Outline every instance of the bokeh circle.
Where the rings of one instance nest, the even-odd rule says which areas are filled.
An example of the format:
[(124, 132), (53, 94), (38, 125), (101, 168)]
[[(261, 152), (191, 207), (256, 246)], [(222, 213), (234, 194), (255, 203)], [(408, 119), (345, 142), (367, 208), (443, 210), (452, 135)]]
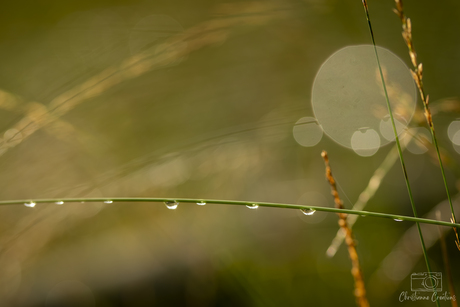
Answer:
[[(341, 145), (353, 149), (362, 156), (371, 156), (382, 146), (394, 140), (393, 129), (390, 122), (388, 110), (373, 45), (347, 46), (334, 53), (323, 63), (314, 80), (312, 91), (312, 106), (315, 117), (323, 129), (324, 133)], [(398, 133), (404, 132), (415, 111), (416, 97), (416, 87), (408, 68), (400, 58), (385, 48), (377, 47), (379, 57), (392, 110), (397, 128)]]

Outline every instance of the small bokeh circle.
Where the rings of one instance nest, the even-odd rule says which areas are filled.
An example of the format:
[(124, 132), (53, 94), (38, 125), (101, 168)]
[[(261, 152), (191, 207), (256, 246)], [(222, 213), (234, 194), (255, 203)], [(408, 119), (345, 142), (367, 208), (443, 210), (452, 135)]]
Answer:
[(293, 136), (298, 144), (304, 147), (312, 147), (316, 145), (321, 141), (323, 134), (323, 130), (318, 124), (316, 119), (312, 117), (301, 117), (295, 124), (293, 128)]

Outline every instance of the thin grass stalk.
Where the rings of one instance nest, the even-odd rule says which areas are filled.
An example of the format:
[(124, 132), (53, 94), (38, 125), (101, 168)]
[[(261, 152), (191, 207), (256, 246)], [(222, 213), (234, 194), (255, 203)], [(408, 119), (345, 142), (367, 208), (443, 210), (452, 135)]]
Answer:
[[(366, 0), (362, 0), (366, 16), (374, 50), (384, 91), (385, 95), (386, 102), (392, 125), (398, 150), (406, 184), (414, 216), (414, 217), (418, 217), (414, 202), (412, 192), (410, 185), (404, 160), (400, 143), (391, 107), (389, 100), (385, 82), (378, 54), (374, 36), (373, 32), (368, 8)], [(420, 239), (425, 260), (428, 272), (431, 274), (432, 271), (427, 254), (425, 244), (419, 223), (416, 223)], [(438, 307), (440, 306), (436, 291), (434, 290), (436, 297), (436, 303)]]
[[(349, 254), (352, 264), (352, 268), (351, 273), (355, 282), (354, 288), (354, 293), (358, 307), (369, 307), (369, 303), (367, 299), (363, 275), (356, 248), (356, 244), (353, 233), (347, 222), (347, 215), (343, 213), (338, 213), (339, 219), (338, 223), (340, 227), (345, 234), (345, 241), (347, 245)], [(331, 187), (331, 191), (334, 198), (335, 207), (339, 209), (344, 209), (343, 203), (339, 196), (337, 189), (335, 180), (332, 174), (328, 156), (326, 151), (322, 151), (321, 155), (324, 159), (326, 170), (326, 177)]]
[[(375, 171), (370, 179), (366, 188), (362, 191), (352, 209), (355, 210), (363, 210), (363, 209), (371, 198), (372, 198), (380, 186), (383, 179), (387, 174), (398, 158), (398, 154), (396, 146), (394, 146), (387, 155), (384, 160), (381, 164)], [(345, 238), (345, 232), (340, 228), (328, 248), (326, 253), (328, 257), (333, 258)], [(348, 225), (351, 229), (359, 217), (360, 216), (354, 215), (350, 215), (347, 219)]]
[[(452, 227), (452, 223), (448, 222), (422, 218), (369, 211), (365, 211), (315, 206), (277, 203), (246, 201), (224, 200), (197, 198), (146, 198), (134, 197), (126, 198), (107, 198), (58, 198), (36, 199), (8, 200), (0, 201), (0, 206), (5, 205), (18, 205), (33, 204), (33, 206), (40, 204), (52, 204), (63, 205), (69, 203), (79, 203), (83, 206), (85, 203), (96, 202), (100, 203), (103, 202), (110, 204), (115, 203), (135, 203), (139, 202), (152, 203), (163, 203), (167, 202), (190, 203), (222, 204), (223, 205), (250, 206), (256, 205), (260, 207), (266, 207), (303, 210), (311, 210), (324, 212), (349, 214), (390, 219), (396, 219), (406, 221), (443, 226)], [(455, 227), (460, 227), (460, 224), (454, 224)]]
[[(422, 79), (423, 77), (423, 64), (417, 62), (417, 56), (413, 46), (412, 35), (411, 20), (405, 16), (403, 8), (402, 0), (395, 0), (396, 6), (395, 12), (401, 20), (403, 30), (402, 35), (409, 50), (409, 54), (414, 68), (411, 72), (413, 79), (414, 79), (419, 90), (420, 96), (424, 107), (425, 115), (428, 125), (429, 125), (432, 139), (437, 155), (446, 192), (452, 215), (453, 224), (456, 220), (456, 219), (450, 194), (443, 164), (436, 136), (431, 112), (429, 106), (429, 96), (425, 93)], [(459, 251), (460, 249), (460, 241), (457, 234), (457, 230), (454, 228), (456, 235), (456, 245)]]
[[(443, 260), (445, 270), (447, 275), (448, 285), (450, 292), (451, 297), (456, 297), (455, 292), (452, 274), (451, 273), (451, 269), (445, 240), (445, 236), (444, 234), (438, 226), (438, 229), (440, 238), (440, 242)], [(457, 301), (455, 300), (451, 300), (452, 307), (458, 307)], [(436, 211), (436, 215), (437, 219), (441, 220), (441, 213), (438, 209), (438, 211)]]

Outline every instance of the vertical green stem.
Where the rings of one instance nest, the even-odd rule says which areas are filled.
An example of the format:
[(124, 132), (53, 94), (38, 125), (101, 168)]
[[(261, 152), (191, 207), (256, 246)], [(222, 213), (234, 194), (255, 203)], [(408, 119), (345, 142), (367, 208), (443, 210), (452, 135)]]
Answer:
[[(418, 64), (416, 53), (413, 46), (412, 37), (411, 20), (404, 15), (402, 0), (395, 0), (396, 6), (395, 12), (401, 20), (403, 28), (403, 38), (409, 50), (411, 61), (414, 67), (414, 71), (411, 70), (412, 75), (417, 85), (425, 112), (425, 116), (430, 129), (432, 139), (437, 155), (446, 192), (451, 211), (452, 217), (451, 219), (452, 223), (456, 223), (456, 218), (447, 182), (441, 157), (439, 148), (435, 134), (435, 131), (431, 113), (428, 105), (429, 97), (425, 93), (422, 78), (423, 68), (422, 63)], [(457, 235), (457, 229), (453, 228), (457, 237), (455, 243), (460, 251), (460, 241)]]
[[(373, 46), (380, 75), (385, 95), (386, 102), (392, 125), (394, 133), (403, 172), (412, 208), (414, 217), (418, 217), (414, 202), (411, 188), (407, 173), (407, 172), (397, 131), (388, 95), (384, 78), (380, 63), (374, 36), (371, 23), (367, 4), (366, 0), (362, 0), (369, 28)], [(428, 258), (425, 244), (420, 226), (418, 222), (416, 223), (420, 239), (425, 260), (428, 272), (431, 274), (432, 270)], [(435, 289), (436, 301), (438, 307), (440, 306), (436, 291)]]
[[(433, 143), (435, 147), (441, 171), (442, 176), (444, 183), (447, 195), (448, 200), (450, 207), (452, 215), (453, 223), (456, 223), (456, 219), (454, 211), (453, 204), (451, 198), (450, 193), (447, 182), (440, 152), (435, 134), (434, 125), (432, 124), (431, 123), (430, 127)], [(427, 108), (426, 105), (425, 108)]]

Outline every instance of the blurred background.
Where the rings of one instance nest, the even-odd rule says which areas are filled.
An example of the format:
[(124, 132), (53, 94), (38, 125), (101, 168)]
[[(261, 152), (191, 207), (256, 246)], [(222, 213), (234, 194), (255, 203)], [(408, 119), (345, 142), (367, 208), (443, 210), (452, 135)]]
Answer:
[[(367, 102), (381, 99), (381, 92), (359, 82), (351, 82), (344, 92), (333, 79), (350, 80), (349, 69), (338, 66), (354, 55), (332, 62), (326, 60), (342, 48), (371, 43), (361, 1), (315, 0), (260, 1), (230, 1), (45, 0), (4, 2), (0, 15), (0, 181), (3, 200), (80, 197), (154, 197), (222, 199), (334, 206), (320, 153), (327, 149), (346, 209), (358, 202), (367, 210), (412, 215), (402, 172), (389, 135), (385, 142), (385, 112), (375, 115), (376, 122), (360, 124), (341, 140), (334, 133), (371, 116), (359, 113)], [(338, 232), (337, 215), (317, 212), (310, 217), (297, 210), (266, 208), (251, 210), (240, 206), (179, 204), (175, 211), (160, 203), (114, 203), (39, 204), (32, 208), (24, 206), (1, 206), (0, 220), (0, 306), (318, 306), (354, 306), (351, 264), (345, 247), (331, 244)], [(438, 140), (445, 160), (448, 185), (456, 201), (459, 187), (460, 117), (458, 74), (460, 67), (460, 2), (452, 0), (439, 1), (407, 1), (404, 9), (412, 21), (415, 48), (424, 67), (425, 90), (429, 94)], [(358, 219), (354, 229), (371, 306), (385, 306), (398, 303), (401, 292), (411, 290), (411, 274), (426, 271), (413, 223), (367, 217)], [(450, 218), (446, 195), (415, 88), (411, 82), (401, 89), (412, 103), (407, 114), (400, 111), (406, 162), (418, 212), (433, 219), (438, 209), (444, 221)], [(393, 1), (369, 1), (369, 6), (377, 44), (393, 54), (398, 76), (408, 75), (405, 65), (411, 65), (401, 34), (401, 22), (392, 11)], [(447, 273), (442, 258), (438, 227), (423, 227), (433, 271), (442, 272), (443, 293), (448, 290)], [(458, 252), (451, 229), (443, 228), (455, 286), (460, 290)], [(431, 307), (432, 302), (404, 302), (408, 304)], [(320, 82), (318, 78), (326, 67), (329, 74)], [(321, 100), (332, 91), (338, 95)], [(376, 93), (380, 98), (358, 95)]]

